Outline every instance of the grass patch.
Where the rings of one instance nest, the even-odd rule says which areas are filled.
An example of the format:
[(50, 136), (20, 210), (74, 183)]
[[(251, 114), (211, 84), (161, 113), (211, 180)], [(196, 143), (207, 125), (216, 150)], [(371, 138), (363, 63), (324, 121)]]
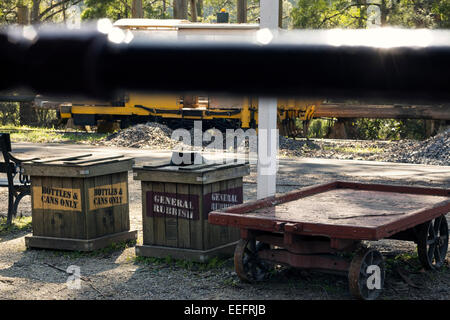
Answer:
[(324, 146), (323, 149), (327, 151), (334, 151), (342, 153), (357, 154), (378, 153), (382, 153), (384, 150), (382, 148), (374, 147), (370, 147), (366, 148), (357, 146), (351, 147), (340, 147), (328, 146)]
[(13, 142), (21, 142), (44, 143), (74, 143), (87, 142), (89, 143), (96, 142), (108, 136), (108, 133), (96, 133), (79, 131), (71, 132), (62, 132), (52, 128), (43, 128), (23, 126), (0, 126), (0, 132), (10, 132), (11, 140)]
[(417, 251), (411, 252), (402, 253), (392, 257), (386, 257), (385, 262), (386, 272), (396, 272), (396, 268), (399, 267), (409, 272), (416, 272), (423, 268), (419, 260)]
[(32, 218), (31, 216), (27, 217), (21, 217), (13, 219), (12, 223), (8, 226), (6, 223), (7, 219), (6, 217), (2, 218), (0, 218), (0, 235), (4, 235), (12, 233), (17, 233), (26, 231), (28, 232), (32, 230)]

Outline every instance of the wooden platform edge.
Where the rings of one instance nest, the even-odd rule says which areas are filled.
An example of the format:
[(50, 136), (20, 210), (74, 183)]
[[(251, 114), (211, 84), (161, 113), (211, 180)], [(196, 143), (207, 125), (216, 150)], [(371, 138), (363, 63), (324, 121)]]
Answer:
[(235, 247), (238, 241), (227, 244), (207, 250), (202, 250), (186, 249), (170, 247), (161, 246), (145, 245), (139, 245), (135, 247), (136, 256), (152, 257), (161, 258), (165, 258), (169, 256), (174, 259), (187, 260), (204, 263), (207, 262), (216, 257), (223, 258), (228, 258), (234, 256)]
[(113, 243), (127, 241), (135, 241), (137, 238), (137, 229), (132, 231), (127, 231), (104, 236), (97, 238), (88, 240), (50, 237), (36, 236), (29, 236), (25, 237), (25, 242), (27, 249), (37, 248), (44, 249), (78, 251), (82, 251), (86, 252), (104, 248)]

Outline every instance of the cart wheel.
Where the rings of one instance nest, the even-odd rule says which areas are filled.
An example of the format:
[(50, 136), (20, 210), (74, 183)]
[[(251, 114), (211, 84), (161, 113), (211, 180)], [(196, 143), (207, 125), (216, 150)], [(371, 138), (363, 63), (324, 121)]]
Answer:
[(241, 239), (236, 246), (234, 257), (234, 263), (236, 272), (238, 276), (242, 281), (247, 282), (252, 282), (265, 280), (267, 278), (269, 269), (270, 269), (270, 264), (263, 261), (258, 257), (257, 252), (263, 250), (271, 248), (268, 244), (260, 242), (255, 242), (257, 240)]
[(384, 286), (385, 272), (384, 260), (380, 252), (374, 249), (362, 248), (355, 255), (351, 262), (348, 275), (350, 292), (356, 298), (364, 300), (375, 300), (380, 294)]
[(441, 268), (444, 263), (448, 247), (448, 238), (449, 234), (448, 229), (448, 224), (444, 214), (443, 215), (433, 220), (427, 222), (419, 226), (417, 243), (419, 260), (425, 269), (434, 270)]

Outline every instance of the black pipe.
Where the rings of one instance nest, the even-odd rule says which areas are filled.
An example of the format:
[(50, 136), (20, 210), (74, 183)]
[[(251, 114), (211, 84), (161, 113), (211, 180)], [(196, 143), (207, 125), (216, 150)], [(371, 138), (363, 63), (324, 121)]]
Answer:
[(383, 48), (368, 46), (336, 46), (323, 42), (275, 42), (265, 45), (252, 42), (236, 42), (226, 43), (214, 41), (172, 42), (133, 41), (128, 44), (116, 44), (109, 42), (104, 34), (93, 32), (43, 32), (33, 41), (10, 42), (6, 35), (0, 35), (0, 70), (12, 77), (0, 79), (0, 90), (22, 86), (27, 87), (40, 94), (74, 96), (85, 96), (98, 99), (110, 99), (117, 90), (156, 92), (203, 92), (223, 94), (301, 97), (305, 98), (358, 99), (409, 103), (450, 102), (450, 43), (420, 47), (406, 46), (390, 48)]

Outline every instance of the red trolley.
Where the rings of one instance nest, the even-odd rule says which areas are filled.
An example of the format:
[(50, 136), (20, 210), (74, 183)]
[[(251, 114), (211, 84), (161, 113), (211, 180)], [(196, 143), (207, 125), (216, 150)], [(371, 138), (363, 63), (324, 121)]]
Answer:
[(209, 223), (237, 227), (241, 229), (241, 239), (235, 249), (234, 260), (236, 272), (241, 280), (249, 282), (262, 280), (267, 276), (269, 261), (301, 268), (343, 273), (348, 276), (350, 292), (356, 297), (362, 299), (377, 299), (384, 285), (385, 271), (384, 261), (380, 251), (360, 245), (362, 240), (379, 240), (384, 238), (413, 241), (417, 244), (419, 260), (426, 269), (439, 269), (444, 263), (448, 247), (448, 225), (445, 214), (450, 212), (450, 189), (357, 183), (337, 181), (330, 183), (307, 187), (284, 194), (238, 205), (209, 213)]

